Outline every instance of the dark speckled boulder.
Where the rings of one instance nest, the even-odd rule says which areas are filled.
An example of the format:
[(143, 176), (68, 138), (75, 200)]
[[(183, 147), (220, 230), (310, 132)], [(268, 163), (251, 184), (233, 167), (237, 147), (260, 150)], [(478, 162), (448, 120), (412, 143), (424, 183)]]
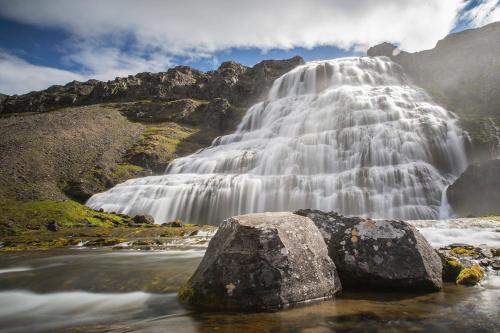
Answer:
[(191, 305), (204, 308), (232, 310), (264, 310), (284, 307), (295, 303), (331, 297), (342, 288), (333, 262), (328, 255), (328, 251), (319, 231), (310, 219), (290, 213), (261, 213), (233, 217), (224, 221), (211, 241), (204, 257), (198, 268), (185, 287), (180, 289), (179, 298)]
[(408, 291), (430, 291), (442, 289), (442, 264), (438, 255), (427, 241), (414, 227), (403, 221), (375, 220), (352, 217), (348, 218), (333, 212), (327, 213), (315, 210), (301, 210), (295, 213), (312, 219), (321, 232), (328, 246), (329, 254), (335, 263), (342, 283), (344, 287), (394, 289), (402, 289)]

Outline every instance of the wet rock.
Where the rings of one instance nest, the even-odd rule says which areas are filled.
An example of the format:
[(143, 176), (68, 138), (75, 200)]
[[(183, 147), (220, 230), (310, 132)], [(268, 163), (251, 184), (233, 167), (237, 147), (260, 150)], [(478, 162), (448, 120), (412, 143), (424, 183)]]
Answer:
[(60, 230), (61, 228), (57, 222), (58, 221), (53, 220), (46, 222), (46, 226), (47, 230), (55, 232)]
[(241, 310), (263, 310), (282, 307), (299, 302), (331, 297), (342, 288), (333, 262), (328, 256), (328, 251), (319, 231), (310, 219), (290, 213), (261, 213), (233, 217), (224, 221), (211, 241), (204, 257), (198, 268), (187, 284), (179, 292), (180, 300), (197, 307), (218, 309)]
[(478, 265), (474, 265), (474, 266), (470, 268), (466, 268), (461, 271), (456, 280), (457, 285), (458, 284), (472, 286), (478, 284), (484, 277), (484, 272), (480, 266)]
[(182, 220), (177, 220), (172, 222), (171, 222), (168, 224), (172, 227), (182, 227), (184, 226), (184, 222), (183, 224)]
[(358, 288), (378, 288), (431, 291), (442, 289), (442, 264), (439, 256), (421, 234), (412, 226), (402, 221), (377, 220), (365, 219), (357, 217), (345, 217), (334, 212), (327, 213), (310, 209), (297, 211), (296, 214), (309, 217), (320, 230), (328, 246), (329, 254), (335, 263), (343, 285)]
[(443, 280), (449, 282), (455, 282), (460, 273), (463, 269), (463, 265), (459, 262), (456, 260), (443, 260)]
[(144, 224), (153, 225), (155, 222), (154, 217), (150, 215), (146, 214), (142, 215), (137, 215), (133, 217), (133, 222), (137, 224)]

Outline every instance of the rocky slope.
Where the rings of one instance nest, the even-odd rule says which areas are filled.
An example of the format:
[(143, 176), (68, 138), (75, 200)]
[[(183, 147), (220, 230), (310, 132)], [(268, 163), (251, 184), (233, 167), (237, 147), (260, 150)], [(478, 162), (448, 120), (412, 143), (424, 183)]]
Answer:
[[(93, 194), (131, 178), (164, 172), (167, 165), (174, 158), (191, 153), (210, 144), (214, 138), (234, 129), (245, 111), (248, 104), (262, 97), (272, 82), (278, 77), (304, 62), (302, 58), (297, 57), (286, 60), (264, 61), (250, 68), (231, 62), (224, 63), (215, 71), (203, 72), (187, 67), (176, 67), (164, 73), (143, 73), (106, 82), (92, 80), (85, 82), (71, 82), (64, 86), (53, 86), (43, 91), (33, 92), (19, 96), (0, 95), (0, 193), (0, 207), (13, 207), (19, 214), (0, 213), (0, 227), (8, 225), (29, 225), (30, 214), (23, 214), (27, 203), (32, 203), (42, 216), (66, 219), (60, 223), (66, 225), (67, 214), (55, 214), (65, 210), (68, 204), (60, 200), (72, 199), (83, 203)], [(72, 210), (81, 215), (93, 214), (83, 208)], [(71, 216), (71, 222), (80, 220), (78, 216)]]
[(438, 42), (435, 48), (415, 53), (410, 53), (400, 50), (394, 45), (385, 43), (372, 47), (367, 52), (369, 56), (387, 56), (402, 66), (407, 74), (414, 80), (416, 84), (426, 89), (436, 101), (459, 116), (462, 126), (471, 134), (472, 144), (470, 155), (471, 160), (478, 161), (486, 160), (497, 157), (499, 153), (500, 99), (500, 22), (496, 22), (477, 29), (473, 29), (451, 34)]
[[(76, 181), (94, 176), (88, 182), (95, 192), (101, 190), (117, 181), (122, 181), (125, 175), (118, 175), (118, 163), (128, 147), (138, 139), (143, 129), (142, 125), (130, 122), (115, 109), (101, 106), (75, 108), (42, 114), (15, 116), (0, 119), (0, 130), (3, 134), (0, 138), (0, 150), (2, 157), (0, 161), (0, 194), (5, 197), (24, 201), (42, 199), (61, 199), (66, 198), (61, 191)], [(116, 173), (115, 179), (108, 175)], [(110, 179), (99, 179), (99, 177), (107, 177)]]

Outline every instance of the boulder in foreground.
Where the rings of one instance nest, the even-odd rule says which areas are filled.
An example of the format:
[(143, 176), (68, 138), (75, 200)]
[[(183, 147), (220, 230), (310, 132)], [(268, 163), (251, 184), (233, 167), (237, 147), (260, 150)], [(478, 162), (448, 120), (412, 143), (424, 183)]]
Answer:
[(198, 268), (185, 287), (179, 291), (179, 299), (191, 305), (204, 308), (235, 310), (264, 310), (284, 307), (295, 303), (330, 297), (342, 289), (333, 261), (329, 258), (327, 248), (319, 231), (310, 219), (290, 213), (261, 213), (233, 217), (224, 221), (211, 241), (204, 257)]
[(438, 290), (442, 288), (442, 264), (439, 256), (421, 234), (412, 226), (402, 221), (377, 220), (365, 219), (357, 217), (345, 217), (334, 212), (327, 213), (315, 210), (298, 210), (296, 214), (312, 219), (321, 232), (328, 246), (330, 256), (334, 261), (343, 285), (353, 287), (362, 288), (401, 289), (408, 291), (427, 291)]

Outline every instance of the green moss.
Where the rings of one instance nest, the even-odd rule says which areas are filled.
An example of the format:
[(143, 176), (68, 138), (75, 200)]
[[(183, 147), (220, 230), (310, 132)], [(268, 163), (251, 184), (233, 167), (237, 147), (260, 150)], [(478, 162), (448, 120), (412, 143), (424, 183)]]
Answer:
[(111, 173), (111, 177), (115, 179), (129, 179), (143, 172), (145, 170), (141, 167), (136, 165), (130, 164), (117, 164), (115, 167), (114, 171)]
[(55, 201), (51, 200), (24, 202), (9, 200), (0, 200), (0, 221), (8, 221), (13, 224), (18, 228), (25, 228), (29, 226), (33, 226), (44, 227), (47, 222), (54, 221), (61, 227), (72, 227), (91, 224), (98, 226), (111, 226), (120, 225), (128, 223), (127, 219), (114, 214), (97, 212), (83, 205), (71, 200), (63, 201)]
[(178, 151), (179, 146), (183, 140), (199, 130), (181, 126), (174, 123), (167, 123), (160, 126), (149, 126), (142, 134), (140, 138), (127, 153), (127, 159), (136, 164), (143, 165), (144, 162), (148, 167), (154, 169), (162, 169), (173, 159), (177, 157), (182, 153)]
[(473, 250), (475, 249), (471, 249), (463, 247), (457, 247), (450, 250), (450, 254), (455, 255), (470, 256), (474, 256), (478, 254)]
[(484, 217), (480, 217), (480, 219), (486, 220), (490, 220), (499, 221), (500, 223), (500, 216), (482, 216)]
[(59, 248), (78, 244), (82, 240), (78, 239), (59, 238), (52, 240), (27, 240), (20, 238), (15, 241), (7, 241), (4, 245), (2, 249), (4, 251), (10, 251), (33, 250), (46, 250), (54, 248)]
[(466, 268), (461, 271), (456, 280), (457, 285), (458, 284), (465, 285), (475, 285), (479, 283), (484, 277), (484, 273), (482, 269), (477, 265), (474, 265), (474, 266), (470, 268)]
[(189, 281), (183, 285), (179, 288), (178, 293), (178, 298), (180, 302), (186, 304), (190, 304), (193, 298), (194, 294), (194, 290), (191, 285)]
[(457, 261), (455, 260), (445, 260), (443, 264), (443, 280), (448, 282), (455, 281), (462, 270), (464, 266)]

